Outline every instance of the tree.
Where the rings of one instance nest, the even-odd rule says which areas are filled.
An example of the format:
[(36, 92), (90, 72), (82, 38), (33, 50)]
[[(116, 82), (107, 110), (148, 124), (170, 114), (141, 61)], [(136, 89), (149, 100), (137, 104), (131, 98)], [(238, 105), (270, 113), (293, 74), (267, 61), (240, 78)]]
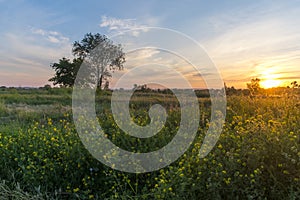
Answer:
[(50, 65), (55, 71), (54, 77), (50, 78), (49, 81), (52, 81), (54, 85), (60, 85), (66, 87), (71, 87), (73, 86), (79, 69), (84, 59), (89, 69), (85, 69), (84, 73), (88, 73), (86, 80), (80, 80), (84, 85), (86, 81), (87, 82), (94, 81), (97, 86), (97, 88), (102, 89), (103, 83), (107, 83), (103, 87), (109, 87), (108, 79), (111, 75), (114, 70), (119, 70), (123, 69), (123, 64), (125, 61), (125, 56), (120, 45), (114, 45), (112, 41), (105, 36), (98, 33), (94, 35), (88, 32), (81, 41), (75, 41), (73, 45), (72, 52), (75, 57), (71, 63), (70, 59), (64, 58), (60, 59), (58, 63), (54, 63)]
[(231, 95), (236, 95), (237, 94), (237, 90), (233, 87), (235, 86), (228, 87), (225, 82), (224, 84), (226, 95), (230, 96)]
[(82, 59), (80, 58), (74, 58), (72, 62), (71, 63), (70, 59), (65, 58), (61, 58), (58, 63), (54, 63), (50, 65), (55, 71), (55, 76), (49, 79), (49, 81), (53, 82), (54, 85), (58, 85), (66, 87), (72, 87), (74, 84), (75, 79), (78, 71), (82, 62)]
[(47, 84), (42, 87), (39, 87), (39, 89), (50, 90), (51, 89), (51, 85)]
[(138, 89), (138, 85), (136, 84), (133, 85), (133, 90), (134, 90)]
[(249, 90), (251, 95), (255, 95), (259, 93), (261, 89), (260, 85), (260, 81), (262, 81), (258, 78), (253, 78), (250, 83), (247, 83), (247, 87)]
[(72, 51), (74, 56), (76, 56), (81, 59), (85, 59), (91, 69), (90, 70), (95, 79), (98, 89), (102, 89), (103, 83), (106, 82), (109, 77), (111, 77), (111, 73), (116, 70), (123, 70), (123, 64), (125, 61), (125, 56), (120, 45), (116, 45), (104, 35), (100, 35), (99, 33), (95, 34), (88, 33), (84, 37), (80, 42), (76, 41), (73, 45)]

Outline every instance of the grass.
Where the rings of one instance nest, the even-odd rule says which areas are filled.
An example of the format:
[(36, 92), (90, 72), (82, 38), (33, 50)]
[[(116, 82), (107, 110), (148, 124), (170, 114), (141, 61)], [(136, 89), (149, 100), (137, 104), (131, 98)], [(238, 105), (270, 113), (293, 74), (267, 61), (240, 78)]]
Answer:
[[(201, 117), (197, 137), (187, 152), (171, 165), (156, 172), (137, 174), (126, 173), (114, 170), (102, 164), (90, 155), (82, 144), (73, 123), (71, 109), (71, 92), (65, 89), (56, 89), (52, 91), (46, 90), (0, 90), (0, 150), (1, 154), (0, 163), (0, 199), (179, 199), (300, 199), (300, 184), (300, 110), (297, 97), (267, 98), (250, 98), (246, 96), (229, 96), (227, 110), (226, 122), (219, 140), (215, 147), (206, 157), (201, 159), (198, 154), (206, 131), (209, 126), (210, 108), (210, 102), (208, 98), (199, 98)], [(100, 123), (107, 135), (114, 143), (127, 150), (139, 152), (148, 152), (160, 148), (169, 142), (176, 133), (180, 120), (180, 113), (177, 100), (171, 95), (135, 94), (132, 99), (130, 106), (131, 114), (135, 122), (141, 125), (149, 123), (148, 109), (152, 104), (159, 103), (166, 106), (168, 113), (168, 118), (164, 129), (153, 138), (141, 139), (126, 136), (116, 125), (111, 114), (108, 93), (105, 97), (98, 97), (96, 108)]]

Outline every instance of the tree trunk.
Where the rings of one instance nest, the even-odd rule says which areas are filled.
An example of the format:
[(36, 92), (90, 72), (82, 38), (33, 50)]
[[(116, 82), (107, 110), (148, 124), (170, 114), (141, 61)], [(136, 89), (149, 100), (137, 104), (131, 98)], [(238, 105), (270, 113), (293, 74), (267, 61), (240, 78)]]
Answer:
[(102, 76), (101, 74), (99, 80), (98, 85), (98, 89), (101, 90), (102, 90), (103, 74)]

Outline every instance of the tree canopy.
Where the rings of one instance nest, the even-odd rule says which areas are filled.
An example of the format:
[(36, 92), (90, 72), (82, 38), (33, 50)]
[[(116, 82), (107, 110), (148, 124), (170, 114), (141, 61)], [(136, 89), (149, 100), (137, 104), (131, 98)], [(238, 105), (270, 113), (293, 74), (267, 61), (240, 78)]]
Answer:
[[(123, 70), (123, 64), (125, 61), (125, 55), (122, 50), (121, 45), (116, 45), (104, 35), (98, 34), (87, 33), (81, 41), (75, 41), (73, 44), (72, 52), (75, 57), (71, 63), (70, 59), (64, 58), (60, 59), (58, 63), (51, 64), (51, 66), (55, 71), (55, 76), (49, 79), (49, 81), (52, 81), (54, 85), (58, 84), (67, 87), (73, 86), (76, 78), (77, 73), (83, 61), (84, 61), (88, 64), (91, 75), (96, 81), (97, 88), (102, 89), (104, 81), (108, 82), (108, 79), (115, 70)], [(107, 86), (107, 82), (105, 85)]]
[(53, 82), (54, 85), (60, 85), (65, 87), (69, 87), (73, 86), (76, 76), (81, 64), (82, 64), (82, 59), (80, 58), (74, 58), (72, 62), (68, 59), (64, 57), (65, 58), (60, 59), (58, 63), (55, 63), (51, 64), (51, 66), (55, 71), (55, 76), (49, 79), (49, 81)]

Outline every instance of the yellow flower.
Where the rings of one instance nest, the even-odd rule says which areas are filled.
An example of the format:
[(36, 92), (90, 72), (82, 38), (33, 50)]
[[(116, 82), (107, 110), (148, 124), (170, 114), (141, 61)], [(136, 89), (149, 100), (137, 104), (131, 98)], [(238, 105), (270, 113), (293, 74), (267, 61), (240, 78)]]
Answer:
[(228, 179), (223, 179), (226, 184), (229, 185), (231, 181), (231, 178), (226, 178)]
[(75, 188), (77, 189), (73, 189), (74, 194), (75, 193), (79, 191), (79, 188)]
[(286, 170), (284, 170), (283, 172), (284, 174), (288, 174), (290, 173)]

